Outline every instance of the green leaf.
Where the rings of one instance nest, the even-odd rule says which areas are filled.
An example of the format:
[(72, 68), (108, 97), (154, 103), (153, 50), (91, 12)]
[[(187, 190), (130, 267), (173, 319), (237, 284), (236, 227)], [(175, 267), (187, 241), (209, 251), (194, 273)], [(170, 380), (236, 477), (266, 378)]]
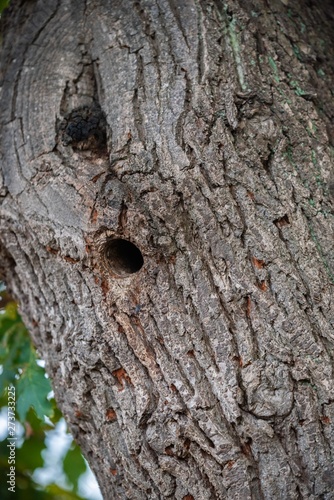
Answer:
[(17, 407), (16, 405), (17, 412), (21, 421), (25, 419), (28, 411), (30, 407), (33, 407), (37, 416), (40, 420), (44, 421), (44, 415), (49, 417), (52, 416), (53, 410), (52, 403), (47, 398), (48, 393), (51, 391), (51, 386), (49, 381), (45, 376), (44, 369), (40, 367), (35, 363), (32, 362), (26, 367), (17, 383)]
[(0, 0), (0, 14), (1, 14), (3, 10), (7, 7), (8, 7), (8, 6), (10, 2), (10, 0)]
[[(34, 482), (31, 476), (36, 469), (43, 467), (44, 463), (42, 452), (46, 447), (45, 442), (45, 432), (53, 428), (62, 417), (53, 398), (48, 401), (47, 397), (51, 390), (50, 382), (45, 376), (44, 369), (39, 366), (36, 361), (36, 352), (30, 340), (29, 335), (17, 311), (17, 305), (9, 298), (4, 296), (3, 288), (0, 281), (0, 294), (2, 298), (0, 302), (0, 363), (2, 370), (0, 377), (0, 408), (7, 406), (8, 400), (7, 392), (2, 390), (12, 384), (16, 387), (16, 417), (25, 426), (26, 434), (19, 440), (24, 443), (16, 448), (16, 488), (15, 493), (9, 492), (5, 483), (0, 481), (0, 500), (12, 499), (15, 495), (16, 500), (25, 500), (29, 498), (36, 500), (78, 500), (82, 498), (74, 491), (68, 491), (55, 484), (50, 485), (45, 488)], [(73, 488), (77, 490), (79, 476), (86, 471), (86, 465), (79, 451), (76, 447), (68, 453), (66, 471), (68, 479), (73, 484)], [(0, 442), (0, 470), (8, 470), (8, 459), (7, 438)], [(46, 421), (43, 416), (47, 416), (50, 420)]]
[(36, 469), (44, 466), (44, 460), (41, 454), (46, 447), (44, 440), (44, 432), (42, 438), (34, 435), (24, 441), (22, 447), (16, 450), (16, 469), (31, 473)]
[(78, 486), (78, 481), (80, 476), (85, 473), (87, 469), (86, 464), (78, 446), (74, 445), (74, 449), (69, 449), (64, 459), (63, 464), (64, 471), (69, 480), (73, 486), (75, 492), (77, 492)]
[(26, 440), (31, 436), (38, 440), (45, 440), (45, 432), (49, 430), (53, 430), (55, 426), (51, 426), (44, 421), (41, 421), (34, 411), (33, 407), (31, 407), (26, 415), (25, 420), (21, 423), (25, 426), (26, 432)]
[(0, 342), (0, 363), (2, 366), (2, 373), (0, 379), (0, 392), (2, 392), (7, 385), (13, 382), (20, 366), (29, 359), (31, 350), (28, 339), (25, 333), (25, 329), (19, 325), (15, 325), (10, 328), (2, 338)]
[(6, 305), (5, 311), (0, 314), (0, 363), (2, 366), (2, 373), (0, 379), (0, 392), (2, 393), (6, 385), (13, 382), (18, 373), (18, 369), (24, 364), (28, 362), (33, 348), (30, 341), (28, 333), (17, 312), (16, 304), (11, 302)]
[(65, 490), (57, 485), (55, 484), (51, 484), (45, 488), (46, 492), (50, 494), (50, 498), (55, 499), (55, 498), (61, 500), (82, 500), (82, 497), (73, 492)]
[(61, 412), (56, 405), (56, 402), (54, 398), (50, 398), (52, 399), (50, 401), (53, 406), (53, 414), (49, 417), (52, 423), (55, 425), (60, 421), (63, 417)]

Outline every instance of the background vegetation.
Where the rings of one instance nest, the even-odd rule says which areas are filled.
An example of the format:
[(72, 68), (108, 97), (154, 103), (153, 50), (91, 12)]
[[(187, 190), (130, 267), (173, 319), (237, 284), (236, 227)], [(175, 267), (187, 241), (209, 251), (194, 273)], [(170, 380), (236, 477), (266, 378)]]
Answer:
[[(95, 498), (89, 495), (79, 496), (79, 479), (87, 470), (87, 465), (71, 436), (61, 432), (65, 425), (62, 415), (56, 405), (50, 383), (45, 373), (44, 364), (39, 358), (30, 340), (28, 333), (19, 315), (16, 304), (7, 294), (4, 285), (0, 283), (0, 395), (0, 467), (4, 475), (9, 471), (8, 459), (7, 406), (7, 388), (12, 385), (15, 387), (16, 399), (16, 435), (17, 439), (16, 460), (16, 499), (33, 498), (37, 500)], [(0, 484), (0, 496), (2, 500), (13, 498), (13, 494), (8, 491), (7, 477)]]

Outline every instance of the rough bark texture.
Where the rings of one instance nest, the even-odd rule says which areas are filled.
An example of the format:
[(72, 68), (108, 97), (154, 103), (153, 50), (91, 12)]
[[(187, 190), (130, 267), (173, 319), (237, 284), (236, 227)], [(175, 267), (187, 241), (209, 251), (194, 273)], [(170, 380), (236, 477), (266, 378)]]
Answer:
[(61, 0), (13, 3), (3, 21), (1, 121), (2, 173), (0, 207), (1, 268), (8, 285), (17, 297), (36, 346), (46, 362), (60, 408), (97, 477), (105, 499), (334, 499), (334, 480), (334, 335), (333, 170), (330, 146), (333, 141), (333, 6), (320, 1), (160, 0), (72, 2)]

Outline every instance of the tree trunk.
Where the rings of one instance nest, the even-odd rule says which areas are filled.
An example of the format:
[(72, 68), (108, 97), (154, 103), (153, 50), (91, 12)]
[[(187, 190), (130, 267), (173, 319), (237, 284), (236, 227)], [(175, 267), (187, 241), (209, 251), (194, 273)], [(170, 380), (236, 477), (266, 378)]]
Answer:
[(334, 201), (333, 130), (334, 11), (329, 2), (312, 0), (202, 0), (160, 0), (24, 1), (15, 0), (3, 19), (1, 121), (2, 179), (0, 183), (1, 270), (11, 291), (16, 295), (35, 344), (46, 363), (58, 403), (95, 474), (105, 499), (334, 499), (334, 479), (334, 299), (333, 205)]

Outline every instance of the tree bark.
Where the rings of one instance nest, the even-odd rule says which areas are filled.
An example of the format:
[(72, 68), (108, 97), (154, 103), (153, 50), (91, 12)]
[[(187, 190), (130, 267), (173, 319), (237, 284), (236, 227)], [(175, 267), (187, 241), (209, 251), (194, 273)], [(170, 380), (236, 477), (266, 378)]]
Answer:
[(92, 468), (105, 499), (334, 499), (334, 360), (333, 143), (334, 7), (328, 2), (293, 0), (226, 0), (148, 0), (69, 2), (62, 0), (14, 1), (4, 18), (2, 50), (0, 224), (1, 271), (11, 292), (19, 299), (22, 314), (52, 380), (57, 402)]

